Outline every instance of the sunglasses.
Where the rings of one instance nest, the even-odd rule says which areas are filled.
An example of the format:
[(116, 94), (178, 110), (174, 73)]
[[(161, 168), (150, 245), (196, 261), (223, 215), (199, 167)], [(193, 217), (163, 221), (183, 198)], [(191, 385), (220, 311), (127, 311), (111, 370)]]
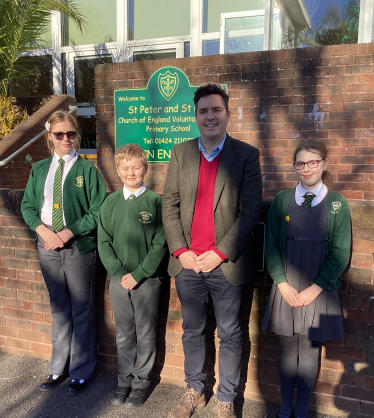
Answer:
[(77, 136), (77, 131), (70, 131), (68, 132), (51, 132), (56, 140), (60, 141), (64, 139), (65, 134), (68, 139), (69, 140), (75, 140)]

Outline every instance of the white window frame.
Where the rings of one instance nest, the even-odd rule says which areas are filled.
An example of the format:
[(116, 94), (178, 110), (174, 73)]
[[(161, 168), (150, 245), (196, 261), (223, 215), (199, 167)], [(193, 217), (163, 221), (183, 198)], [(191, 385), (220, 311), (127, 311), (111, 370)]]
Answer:
[(372, 42), (373, 30), (374, 0), (361, 0), (360, 3), (359, 27), (358, 38), (358, 43), (365, 43)]
[(176, 53), (176, 58), (184, 58), (184, 42), (190, 41), (189, 37), (183, 36), (175, 37), (159, 38), (139, 40), (132, 40), (127, 42), (127, 47), (131, 52), (131, 56), (128, 61), (133, 61), (133, 52), (148, 52), (166, 50), (175, 49)]
[(221, 13), (221, 21), (219, 37), (220, 43), (220, 54), (224, 54), (225, 48), (225, 37), (226, 19), (237, 18), (251, 17), (260, 16), (264, 16), (264, 31), (263, 50), (270, 50), (271, 46), (272, 22), (274, 14), (280, 14), (280, 8), (270, 9), (267, 14), (265, 9), (256, 10), (240, 12)]

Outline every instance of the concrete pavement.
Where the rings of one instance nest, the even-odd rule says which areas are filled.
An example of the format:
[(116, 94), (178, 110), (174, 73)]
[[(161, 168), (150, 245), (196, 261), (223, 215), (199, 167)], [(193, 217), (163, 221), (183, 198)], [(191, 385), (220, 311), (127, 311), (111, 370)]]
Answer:
[[(147, 401), (141, 408), (131, 409), (121, 406), (115, 406), (110, 403), (112, 393), (116, 386), (116, 376), (107, 372), (97, 371), (95, 377), (83, 393), (75, 397), (65, 395), (69, 380), (67, 380), (51, 393), (43, 393), (38, 389), (41, 382), (48, 374), (48, 362), (28, 357), (0, 353), (0, 417), (5, 418), (116, 418), (166, 418), (171, 409), (175, 406), (186, 389), (162, 384), (155, 386)], [(236, 399), (235, 404), (238, 418), (275, 418), (279, 407), (241, 399)], [(217, 399), (213, 395), (204, 410), (195, 413), (192, 418), (216, 418)], [(330, 417), (310, 413), (309, 418), (328, 418)]]

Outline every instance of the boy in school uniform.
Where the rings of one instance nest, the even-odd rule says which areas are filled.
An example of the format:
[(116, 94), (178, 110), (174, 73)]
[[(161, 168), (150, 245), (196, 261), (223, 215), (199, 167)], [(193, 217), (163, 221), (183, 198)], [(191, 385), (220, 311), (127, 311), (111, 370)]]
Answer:
[(108, 197), (100, 209), (98, 231), (98, 247), (100, 257), (110, 276), (110, 294), (116, 327), (116, 336), (119, 374), (118, 379), (118, 386), (111, 400), (113, 405), (120, 405), (125, 403), (127, 407), (139, 407), (144, 403), (150, 381), (149, 376), (154, 363), (156, 351), (156, 328), (161, 281), (156, 273), (167, 251), (166, 242), (161, 213), (161, 196), (148, 189), (143, 183), (148, 167), (146, 152), (137, 144), (128, 144), (119, 148), (114, 155), (118, 175), (125, 186)]

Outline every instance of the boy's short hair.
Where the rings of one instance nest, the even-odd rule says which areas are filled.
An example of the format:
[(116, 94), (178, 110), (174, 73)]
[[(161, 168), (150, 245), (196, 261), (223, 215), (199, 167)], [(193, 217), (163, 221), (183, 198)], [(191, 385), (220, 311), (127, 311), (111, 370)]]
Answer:
[(116, 150), (115, 155), (115, 164), (117, 168), (119, 164), (123, 159), (129, 160), (132, 158), (142, 158), (142, 161), (145, 167), (148, 167), (147, 155), (143, 148), (136, 144), (127, 144), (123, 146), (122, 146)]

